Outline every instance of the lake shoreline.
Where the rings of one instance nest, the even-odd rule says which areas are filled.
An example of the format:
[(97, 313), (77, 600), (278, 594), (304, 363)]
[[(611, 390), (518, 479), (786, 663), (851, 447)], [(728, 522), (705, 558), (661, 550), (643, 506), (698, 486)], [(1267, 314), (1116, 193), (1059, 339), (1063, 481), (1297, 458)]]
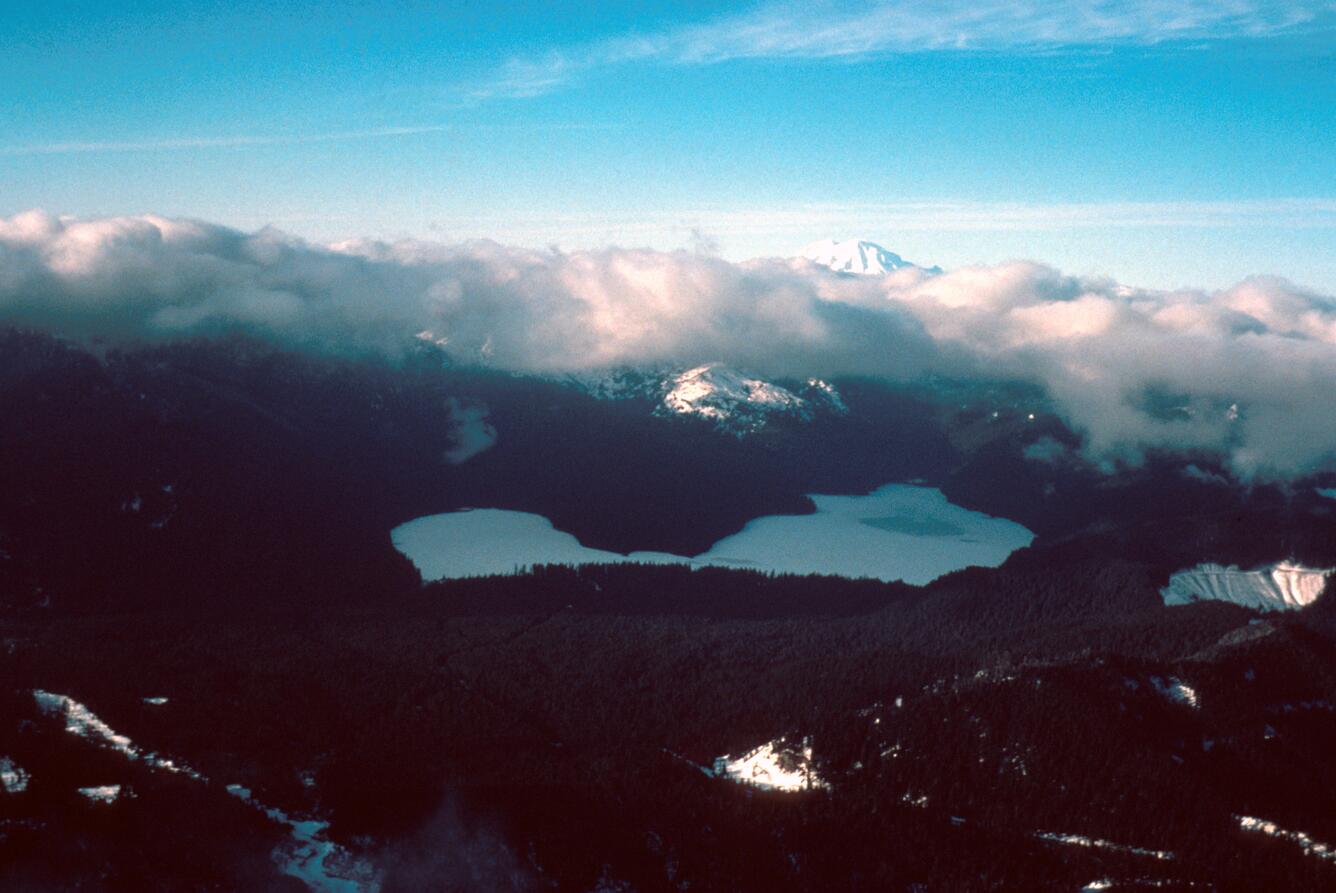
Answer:
[(692, 557), (644, 550), (624, 554), (585, 547), (574, 535), (555, 528), (547, 518), (533, 513), (487, 508), (474, 508), (416, 518), (391, 530), (391, 541), (417, 568), (425, 581), (517, 573), (528, 567), (545, 564), (660, 563), (741, 568), (765, 572), (830, 575), (922, 584), (953, 571), (972, 566), (998, 566), (1013, 552), (1030, 544), (1034, 535), (1019, 523), (973, 511), (951, 503), (938, 488), (893, 482), (859, 497), (808, 493), (816, 511), (800, 515), (770, 515), (752, 519), (741, 530), (716, 542), (708, 551)]

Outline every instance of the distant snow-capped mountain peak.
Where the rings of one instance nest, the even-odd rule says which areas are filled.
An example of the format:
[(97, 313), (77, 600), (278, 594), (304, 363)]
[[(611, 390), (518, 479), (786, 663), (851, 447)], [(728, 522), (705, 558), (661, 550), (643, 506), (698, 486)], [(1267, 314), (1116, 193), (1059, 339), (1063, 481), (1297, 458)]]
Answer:
[(898, 255), (872, 242), (863, 240), (843, 240), (826, 239), (806, 246), (800, 253), (801, 257), (837, 272), (871, 276), (884, 274), (907, 268), (926, 269), (930, 272), (940, 272), (940, 268), (921, 268)]

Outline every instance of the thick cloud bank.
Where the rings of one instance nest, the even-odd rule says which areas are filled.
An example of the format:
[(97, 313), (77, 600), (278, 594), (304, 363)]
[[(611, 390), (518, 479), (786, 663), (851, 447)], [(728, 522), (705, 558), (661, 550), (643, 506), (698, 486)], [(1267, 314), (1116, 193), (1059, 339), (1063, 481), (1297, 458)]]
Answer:
[(199, 222), (147, 216), (78, 220), (31, 212), (0, 220), (0, 319), (85, 335), (161, 338), (239, 329), (320, 350), (398, 352), (415, 336), (430, 339), (461, 360), (532, 372), (563, 372), (622, 364), (728, 362), (767, 375), (873, 374), (903, 380), (929, 373), (980, 379), (1021, 379), (1043, 385), (1066, 420), (1086, 436), (1088, 456), (1135, 461), (1146, 448), (1217, 451), (1239, 476), (1288, 477), (1333, 466), (1336, 445), (1336, 302), (1277, 279), (1252, 278), (1222, 292), (1156, 292), (1074, 277), (1028, 261), (932, 274), (914, 268), (875, 278), (840, 276), (804, 261), (772, 259), (735, 264), (701, 254), (617, 249), (569, 253), (531, 251), (482, 242), (451, 246), (419, 242), (314, 245), (269, 229), (250, 234)]

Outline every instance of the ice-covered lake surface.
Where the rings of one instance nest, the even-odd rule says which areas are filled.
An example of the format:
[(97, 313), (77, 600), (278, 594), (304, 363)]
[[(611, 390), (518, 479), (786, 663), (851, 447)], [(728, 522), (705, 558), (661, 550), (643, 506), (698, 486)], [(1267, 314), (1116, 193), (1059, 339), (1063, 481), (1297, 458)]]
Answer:
[(740, 531), (715, 543), (706, 553), (690, 557), (654, 552), (634, 552), (628, 555), (587, 548), (572, 535), (555, 529), (544, 516), (496, 509), (473, 509), (422, 517), (396, 527), (390, 534), (395, 547), (409, 558), (427, 580), (514, 573), (532, 565), (635, 562), (725, 566), (786, 573), (821, 574), (923, 583), (967, 566), (997, 566), (1014, 551), (1029, 544), (1034, 535), (1020, 524), (975, 512), (953, 504), (936, 488), (892, 483), (863, 496), (810, 495), (817, 509), (813, 514), (769, 516), (754, 519)]

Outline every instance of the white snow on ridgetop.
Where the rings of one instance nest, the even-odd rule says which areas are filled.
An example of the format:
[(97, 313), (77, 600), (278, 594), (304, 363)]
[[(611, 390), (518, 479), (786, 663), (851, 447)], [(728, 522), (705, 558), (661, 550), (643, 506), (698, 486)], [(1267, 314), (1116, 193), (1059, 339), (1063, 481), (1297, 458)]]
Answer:
[(809, 379), (798, 393), (776, 384), (746, 375), (734, 368), (718, 363), (707, 363), (669, 376), (662, 382), (663, 393), (657, 413), (692, 416), (712, 421), (721, 429), (740, 436), (760, 430), (780, 416), (810, 422), (818, 408), (839, 415), (847, 414), (848, 409), (833, 386), (819, 379)]
[(1308, 568), (1293, 562), (1282, 562), (1271, 566), (1245, 572), (1234, 566), (1205, 563), (1172, 575), (1168, 585), (1159, 591), (1165, 605), (1169, 606), (1189, 604), (1201, 600), (1220, 600), (1261, 611), (1298, 610), (1312, 603), (1321, 595), (1333, 570)]
[(567, 375), (563, 381), (600, 400), (649, 400), (657, 404), (652, 412), (659, 416), (691, 416), (713, 422), (719, 430), (740, 437), (759, 431), (780, 417), (801, 422), (812, 422), (819, 413), (846, 415), (849, 409), (834, 386), (824, 380), (813, 378), (796, 385), (783, 386), (748, 374), (719, 362), (708, 362), (689, 368), (614, 368)]
[(836, 241), (832, 238), (809, 244), (801, 250), (800, 256), (837, 272), (861, 275), (880, 275), (902, 269), (918, 267), (914, 264), (872, 242), (861, 240)]
[(1336, 846), (1318, 842), (1305, 833), (1285, 829), (1270, 821), (1255, 817), (1239, 815), (1235, 817), (1242, 831), (1262, 834), (1271, 837), (1285, 840), (1298, 845), (1306, 854), (1318, 857), (1328, 861), (1336, 861)]
[(1173, 860), (1176, 856), (1172, 852), (1128, 845), (1082, 835), (1041, 831), (1036, 831), (1033, 836), (1047, 842), (1105, 850), (1152, 858), (1163, 861)]
[(834, 386), (822, 379), (812, 378), (807, 380), (807, 386), (814, 394), (819, 395), (825, 400), (833, 411), (840, 414), (846, 414), (850, 411)]
[(66, 732), (94, 742), (118, 752), (131, 760), (141, 760), (153, 768), (184, 775), (198, 781), (206, 780), (201, 774), (188, 766), (180, 765), (154, 752), (144, 752), (132, 742), (129, 737), (117, 733), (86, 706), (68, 696), (34, 689), (33, 695), (39, 710), (46, 715), (55, 715), (64, 718)]
[(674, 413), (696, 415), (704, 418), (725, 419), (741, 405), (761, 411), (790, 411), (800, 409), (805, 401), (785, 388), (758, 379), (748, 378), (736, 370), (719, 364), (705, 364), (676, 375), (670, 380), (670, 388), (663, 398), (663, 405)]
[(132, 759), (138, 759), (140, 753), (128, 737), (117, 733), (84, 705), (67, 696), (34, 689), (33, 695), (39, 710), (44, 714), (61, 716), (66, 724), (66, 731), (71, 734), (102, 743)]

